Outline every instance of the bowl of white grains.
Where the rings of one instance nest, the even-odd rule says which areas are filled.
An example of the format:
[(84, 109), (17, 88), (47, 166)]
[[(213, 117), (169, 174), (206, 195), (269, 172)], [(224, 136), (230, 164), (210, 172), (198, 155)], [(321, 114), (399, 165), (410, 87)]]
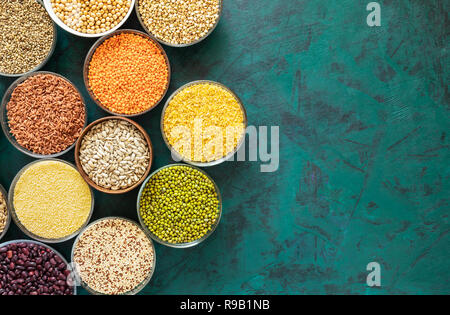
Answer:
[(18, 77), (39, 70), (50, 58), (56, 46), (56, 27), (43, 5), (41, 0), (2, 1), (0, 3), (0, 75), (8, 77)]
[(182, 1), (164, 0), (136, 0), (135, 5), (138, 19), (146, 32), (155, 37), (162, 44), (173, 47), (187, 47), (199, 43), (208, 37), (218, 25), (223, 9), (223, 0), (186, 0)]
[(128, 192), (139, 186), (149, 174), (151, 168), (153, 157), (153, 152), (152, 143), (148, 134), (139, 124), (127, 118), (118, 116), (112, 116), (99, 119), (90, 124), (83, 132), (77, 142), (75, 149), (75, 162), (81, 174), (88, 184), (97, 190), (103, 192), (110, 194), (120, 194)]
[(69, 33), (82, 37), (101, 37), (110, 34), (122, 26), (132, 13), (135, 0), (43, 0), (46, 8), (50, 16), (56, 24)]
[(75, 269), (82, 286), (91, 294), (100, 295), (134, 295), (141, 291), (151, 280), (156, 265), (156, 256), (153, 242), (146, 232), (136, 223), (128, 219), (117, 217), (106, 217), (92, 223), (83, 230), (75, 241), (72, 250), (72, 261), (75, 265)]

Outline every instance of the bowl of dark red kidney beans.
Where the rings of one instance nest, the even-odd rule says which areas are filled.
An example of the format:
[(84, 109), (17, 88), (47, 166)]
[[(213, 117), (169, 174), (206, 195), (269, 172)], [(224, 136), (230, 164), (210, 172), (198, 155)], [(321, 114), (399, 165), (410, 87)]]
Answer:
[(76, 288), (71, 280), (71, 272), (67, 262), (59, 253), (50, 247), (40, 242), (28, 240), (17, 240), (0, 244), (0, 295), (76, 295)]

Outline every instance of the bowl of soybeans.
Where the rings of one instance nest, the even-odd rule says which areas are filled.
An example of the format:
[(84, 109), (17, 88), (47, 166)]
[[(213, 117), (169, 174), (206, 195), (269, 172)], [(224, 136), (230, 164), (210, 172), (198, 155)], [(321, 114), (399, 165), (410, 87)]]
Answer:
[(134, 6), (135, 0), (44, 0), (44, 5), (53, 21), (64, 30), (72, 34), (82, 37), (101, 37), (113, 32), (122, 26), (132, 13)]

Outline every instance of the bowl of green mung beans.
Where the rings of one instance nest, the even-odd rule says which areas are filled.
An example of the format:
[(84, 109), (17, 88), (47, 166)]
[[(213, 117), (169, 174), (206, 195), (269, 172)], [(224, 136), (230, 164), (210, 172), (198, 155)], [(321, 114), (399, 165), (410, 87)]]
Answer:
[(54, 52), (57, 40), (57, 32), (56, 27), (49, 15), (45, 9), (41, 0), (24, 0), (20, 1), (0, 1), (0, 8), (0, 44), (0, 75), (8, 77), (17, 77), (25, 75), (38, 70), (43, 67), (50, 58)]
[(205, 241), (215, 230), (220, 222), (222, 211), (222, 201), (220, 192), (218, 187), (211, 177), (204, 171), (194, 166), (185, 164), (173, 164), (162, 167), (151, 174), (144, 182), (139, 192), (137, 203), (137, 212), (139, 220), (142, 226), (155, 241), (163, 245), (175, 248), (187, 248), (195, 246)]

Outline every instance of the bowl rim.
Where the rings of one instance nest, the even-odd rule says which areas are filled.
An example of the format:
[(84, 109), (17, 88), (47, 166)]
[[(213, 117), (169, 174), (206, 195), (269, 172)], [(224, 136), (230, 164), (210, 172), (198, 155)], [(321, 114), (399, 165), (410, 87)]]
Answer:
[(7, 216), (4, 228), (2, 232), (0, 232), (0, 240), (5, 236), (9, 228), (11, 220), (11, 213), (9, 204), (8, 199), (8, 194), (4, 187), (0, 184), (0, 196), (3, 197), (4, 200), (6, 204), (6, 216)]
[[(77, 141), (75, 147), (75, 163), (78, 170), (81, 175), (88, 184), (90, 186), (98, 191), (113, 195), (117, 195), (126, 193), (131, 191), (138, 187), (145, 179), (150, 172), (153, 163), (154, 155), (154, 151), (152, 142), (150, 137), (143, 127), (134, 121), (128, 118), (120, 116), (107, 116), (109, 117), (104, 117), (97, 120), (88, 125), (83, 131)], [(96, 184), (86, 173), (83, 168), (79, 157), (80, 153), (81, 144), (84, 138), (89, 131), (95, 126), (109, 120), (120, 120), (125, 121), (131, 124), (137, 128), (141, 132), (145, 139), (147, 143), (150, 153), (150, 160), (148, 164), (147, 168), (145, 172), (138, 182), (129, 187), (125, 189), (119, 190), (113, 190), (105, 188)]]
[(84, 109), (85, 113), (85, 119), (82, 131), (86, 128), (88, 120), (88, 112), (86, 102), (82, 94), (75, 84), (71, 81), (65, 77), (59, 74), (53, 72), (47, 71), (38, 71), (36, 72), (31, 72), (15, 80), (8, 88), (3, 96), (0, 106), (0, 122), (3, 132), (10, 143), (14, 147), (21, 152), (31, 157), (39, 159), (50, 158), (56, 158), (61, 156), (67, 153), (74, 148), (76, 143), (78, 139), (77, 139), (69, 146), (65, 150), (52, 154), (47, 155), (39, 154), (33, 152), (21, 146), (10, 132), (10, 129), (8, 123), (7, 106), (11, 98), (12, 93), (14, 92), (17, 86), (34, 76), (41, 75), (52, 75), (60, 78), (64, 80), (72, 86), (78, 94), (83, 104)]
[(135, 3), (135, 9), (138, 20), (142, 27), (146, 32), (147, 33), (155, 38), (160, 43), (170, 47), (179, 48), (183, 48), (192, 46), (197, 44), (203, 41), (210, 36), (217, 27), (222, 17), (223, 13), (223, 9), (224, 3), (223, 5), (224, 0), (219, 0), (219, 15), (213, 27), (202, 37), (190, 43), (180, 44), (176, 44), (165, 41), (157, 37), (151, 32), (150, 31), (144, 22), (141, 15), (139, 8), (139, 2), (143, 0), (136, 0)]
[[(237, 95), (237, 94), (225, 85), (221, 83), (209, 80), (196, 80), (185, 84), (172, 93), (166, 102), (163, 108), (161, 116), (160, 124), (160, 128), (164, 142), (171, 153), (172, 157), (174, 157), (179, 161), (195, 166), (200, 167), (209, 167), (218, 165), (228, 160), (236, 154), (239, 150), (243, 144), (245, 140), (245, 131), (248, 126), (248, 118), (246, 110), (244, 105), (241, 99)], [(184, 157), (173, 148), (168, 139), (164, 130), (164, 119), (166, 111), (170, 103), (176, 95), (188, 87), (205, 83), (219, 86), (219, 87), (223, 88), (234, 96), (240, 106), (241, 110), (243, 114), (244, 122), (244, 130), (238, 143), (235, 147), (233, 151), (221, 158), (213, 161), (207, 162), (201, 162), (193, 161)]]
[[(133, 117), (137, 117), (146, 114), (155, 108), (160, 104), (167, 94), (171, 83), (172, 71), (170, 61), (167, 54), (165, 50), (156, 39), (152, 36), (143, 32), (137, 30), (131, 29), (120, 29), (102, 37), (95, 42), (90, 49), (87, 54), (84, 61), (83, 68), (83, 78), (84, 84), (89, 95), (96, 105), (108, 114), (116, 116), (132, 118)], [(168, 73), (167, 80), (167, 84), (164, 92), (159, 100), (151, 107), (141, 112), (133, 114), (125, 114), (117, 113), (112, 111), (102, 104), (100, 100), (96, 97), (89, 84), (89, 69), (90, 63), (94, 54), (98, 47), (104, 43), (108, 39), (121, 34), (131, 34), (138, 35), (153, 42), (158, 48), (161, 52), (166, 62)]]
[(12, 74), (4, 73), (0, 71), (0, 76), (14, 78), (28, 75), (39, 70), (49, 61), (53, 54), (55, 50), (57, 42), (57, 30), (56, 25), (54, 21), (46, 9), (44, 4), (42, 0), (34, 0), (37, 2), (42, 5), (42, 6), (51, 20), (53, 29), (53, 41), (50, 49), (45, 59), (38, 65), (34, 68), (26, 72), (18, 74)]
[(63, 163), (75, 169), (79, 173), (78, 169), (71, 163), (67, 161), (59, 159), (51, 158), (36, 160), (22, 167), (16, 175), (11, 183), (10, 188), (8, 194), (8, 199), (10, 207), (10, 213), (12, 218), (14, 222), (24, 234), (33, 239), (40, 242), (50, 243), (52, 244), (61, 243), (69, 240), (73, 238), (78, 235), (83, 228), (88, 224), (92, 216), (94, 210), (95, 202), (94, 194), (90, 186), (86, 183), (89, 189), (91, 196), (91, 208), (89, 212), (88, 216), (86, 220), (76, 231), (71, 234), (61, 238), (51, 239), (45, 238), (35, 234), (27, 229), (20, 221), (16, 213), (14, 205), (14, 198), (15, 188), (18, 181), (23, 174), (27, 169), (35, 164), (51, 161)]
[[(138, 219), (142, 227), (150, 236), (154, 241), (158, 243), (169, 247), (182, 249), (189, 248), (196, 246), (203, 242), (207, 239), (214, 233), (218, 226), (221, 220), (223, 209), (221, 192), (216, 182), (203, 170), (195, 166), (187, 164), (181, 163), (176, 163), (163, 166), (154, 171), (143, 183), (139, 191), (136, 205), (137, 209), (137, 213)], [(147, 184), (151, 178), (159, 172), (164, 169), (179, 166), (189, 167), (198, 171), (205, 175), (214, 185), (219, 203), (218, 207), (219, 215), (211, 229), (201, 238), (191, 242), (187, 243), (180, 243), (176, 244), (167, 242), (162, 240), (157, 236), (153, 233), (152, 233), (143, 220), (141, 216), (140, 209), (140, 201), (144, 190)]]
[(53, 21), (60, 27), (67, 32), (80, 37), (91, 38), (96, 38), (104, 36), (109, 34), (115, 31), (121, 27), (128, 19), (131, 15), (134, 8), (134, 4), (136, 0), (131, 0), (130, 7), (127, 13), (123, 19), (114, 27), (107, 31), (102, 33), (92, 34), (82, 33), (75, 30), (66, 25), (63, 21), (59, 19), (54, 12), (53, 7), (50, 0), (43, 0), (44, 6)]
[[(71, 252), (71, 260), (75, 265), (74, 255), (76, 246), (78, 243), (80, 238), (83, 234), (87, 230), (94, 225), (100, 222), (108, 220), (121, 220), (129, 222), (133, 224), (139, 228), (146, 236), (150, 243), (153, 250), (153, 261), (152, 265), (151, 270), (147, 278), (132, 290), (119, 295), (135, 295), (142, 291), (148, 284), (151, 280), (154, 274), (156, 267), (156, 252), (154, 244), (152, 239), (145, 229), (136, 222), (130, 219), (124, 217), (116, 216), (108, 216), (96, 220), (87, 225), (79, 234), (74, 241)], [(107, 294), (99, 292), (91, 288), (87, 283), (82, 280), (81, 276), (77, 273), (80, 280), (80, 285), (90, 293), (96, 295), (107, 295)]]
[[(11, 240), (6, 242), (0, 243), (0, 248), (11, 244), (26, 243), (36, 244), (37, 245), (42, 246), (49, 249), (59, 256), (63, 261), (66, 265), (68, 267), (70, 267), (70, 265), (63, 255), (59, 252), (50, 246), (46, 244), (39, 241), (26, 239), (17, 239), (15, 240)], [(73, 290), (73, 295), (77, 295), (77, 287), (78, 286), (74, 285), (72, 286)], [(68, 270), (73, 271), (68, 268), (66, 269)]]

